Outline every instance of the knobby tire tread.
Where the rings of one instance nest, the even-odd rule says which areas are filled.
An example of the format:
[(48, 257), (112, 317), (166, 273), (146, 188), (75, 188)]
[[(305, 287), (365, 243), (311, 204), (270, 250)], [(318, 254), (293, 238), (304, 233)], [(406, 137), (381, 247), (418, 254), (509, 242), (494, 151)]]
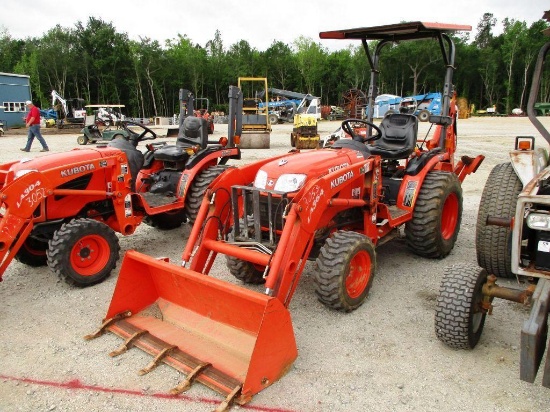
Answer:
[(199, 173), (195, 178), (192, 183), (186, 196), (185, 203), (186, 207), (185, 208), (190, 225), (194, 223), (198, 214), (205, 192), (207, 188), (213, 180), (226, 170), (229, 167), (225, 165), (217, 165), (208, 168)]
[[(90, 286), (101, 282), (107, 278), (115, 267), (119, 257), (120, 247), (118, 238), (113, 230), (108, 226), (92, 219), (76, 219), (62, 225), (54, 234), (53, 238), (49, 242), (49, 246), (47, 252), (47, 263), (51, 270), (58, 275), (59, 278), (70, 285), (80, 287)], [(86, 228), (91, 228), (96, 235), (100, 235), (107, 239), (110, 246), (110, 258), (108, 264), (96, 275), (90, 276), (85, 279), (81, 276), (71, 274), (70, 254), (74, 243)]]
[[(456, 174), (448, 172), (431, 171), (426, 175), (415, 204), (412, 219), (406, 223), (405, 228), (406, 243), (413, 252), (423, 257), (440, 259), (448, 255), (454, 246), (460, 229), (462, 214), (462, 191), (460, 183)], [(459, 207), (455, 231), (449, 239), (443, 239), (441, 227), (441, 218), (444, 202), (453, 191), (457, 196)]]
[(319, 255), (316, 260), (317, 270), (314, 277), (315, 291), (319, 301), (332, 309), (349, 312), (357, 308), (363, 303), (364, 299), (359, 303), (355, 305), (350, 305), (345, 296), (345, 291), (342, 282), (346, 275), (347, 263), (349, 263), (353, 257), (352, 250), (362, 243), (370, 243), (372, 250), (372, 258), (371, 279), (365, 289), (368, 294), (376, 269), (376, 258), (374, 247), (368, 238), (357, 232), (339, 231), (329, 237), (319, 251)]

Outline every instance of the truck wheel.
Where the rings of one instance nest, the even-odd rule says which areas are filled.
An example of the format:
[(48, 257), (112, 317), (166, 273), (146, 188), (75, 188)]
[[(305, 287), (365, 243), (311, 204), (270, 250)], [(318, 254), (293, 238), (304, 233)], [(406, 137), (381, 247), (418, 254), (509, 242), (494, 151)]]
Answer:
[(421, 110), (417, 116), (418, 120), (422, 122), (425, 122), (429, 120), (430, 112), (427, 110)]
[(78, 136), (77, 141), (78, 144), (81, 145), (86, 145), (88, 142), (88, 137), (84, 135), (80, 136)]
[(512, 219), (515, 215), (518, 196), (522, 190), (522, 184), (513, 168), (510, 162), (496, 165), (490, 173), (482, 193), (476, 225), (476, 249), (478, 265), (490, 273), (502, 278), (515, 278), (511, 270), (512, 229), (508, 227), (495, 226), (486, 224), (487, 217), (491, 216)]
[(207, 188), (212, 182), (217, 177), (227, 169), (227, 166), (223, 165), (216, 165), (206, 169), (197, 174), (190, 186), (185, 199), (185, 208), (189, 223), (192, 224), (194, 223), (203, 200), (204, 194)]
[(181, 226), (187, 219), (185, 208), (176, 210), (148, 216), (144, 219), (144, 223), (148, 224), (149, 226), (156, 227), (161, 230), (169, 230), (177, 228)]
[(355, 232), (337, 231), (329, 238), (321, 248), (316, 262), (318, 269), (314, 276), (315, 291), (318, 298), (323, 304), (334, 309), (349, 312), (356, 309), (363, 303), (367, 296), (376, 270), (376, 256), (375, 249), (371, 241), (365, 236)]
[(427, 174), (418, 195), (411, 220), (406, 223), (405, 228), (406, 241), (409, 248), (418, 255), (430, 258), (442, 258), (448, 255), (453, 248), (457, 238), (461, 223), (462, 209), (462, 191), (460, 183), (455, 173), (432, 171)]
[(236, 278), (247, 284), (261, 284), (265, 283), (265, 279), (263, 277), (264, 268), (249, 262), (236, 258), (232, 256), (226, 255), (226, 264), (231, 274)]
[(62, 225), (54, 234), (47, 251), (48, 266), (61, 278), (69, 284), (80, 287), (88, 286), (99, 283), (106, 279), (114, 268), (119, 257), (120, 248), (118, 238), (113, 230), (103, 223), (90, 219), (77, 219)]
[(45, 266), (47, 263), (47, 258), (46, 251), (48, 247), (48, 241), (41, 241), (30, 237), (26, 239), (26, 240), (17, 253), (15, 257), (18, 261), (24, 264), (32, 267), (36, 267)]
[(484, 325), (487, 311), (483, 309), (481, 305), (483, 295), (482, 288), (487, 279), (487, 271), (474, 265), (454, 265), (445, 269), (436, 304), (435, 323), (435, 332), (439, 340), (453, 348), (460, 349), (473, 349), (480, 339)]
[(271, 125), (278, 124), (279, 120), (278, 116), (275, 114), (271, 114), (268, 116), (269, 122)]

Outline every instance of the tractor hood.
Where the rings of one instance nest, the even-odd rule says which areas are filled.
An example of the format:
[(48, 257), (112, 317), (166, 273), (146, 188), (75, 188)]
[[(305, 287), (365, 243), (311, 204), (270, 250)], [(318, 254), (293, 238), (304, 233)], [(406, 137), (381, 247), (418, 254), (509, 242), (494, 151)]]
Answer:
[(255, 179), (254, 184), (255, 188), (279, 191), (289, 193), (298, 191), (311, 178), (317, 178), (347, 166), (364, 160), (363, 155), (358, 151), (346, 149), (323, 149), (304, 152), (292, 153), (286, 156), (265, 164), (258, 172)]
[(66, 165), (67, 170), (78, 165), (81, 167), (85, 167), (87, 163), (92, 163), (94, 160), (112, 156), (122, 151), (113, 148), (103, 147), (104, 148), (84, 149), (75, 149), (67, 152), (51, 154), (45, 156), (41, 156), (33, 159), (23, 159), (17, 163), (13, 163), (9, 169), (12, 172), (17, 176), (27, 171), (35, 171), (42, 172), (54, 169), (58, 169)]

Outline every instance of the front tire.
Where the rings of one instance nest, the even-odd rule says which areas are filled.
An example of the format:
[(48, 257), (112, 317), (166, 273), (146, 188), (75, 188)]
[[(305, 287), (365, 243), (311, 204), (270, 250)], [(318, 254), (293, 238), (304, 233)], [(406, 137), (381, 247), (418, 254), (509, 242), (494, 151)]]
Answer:
[(368, 295), (376, 270), (376, 255), (374, 245), (366, 236), (355, 232), (337, 231), (328, 239), (323, 246), (316, 261), (318, 268), (314, 278), (316, 296), (323, 304), (334, 309), (349, 312), (354, 310), (361, 306)]
[(217, 165), (208, 168), (198, 173), (192, 182), (185, 198), (185, 207), (187, 216), (190, 224), (194, 223), (198, 214), (206, 189), (217, 177), (227, 169), (227, 166), (223, 165)]
[(522, 190), (523, 186), (510, 162), (496, 165), (490, 173), (484, 188), (480, 202), (476, 226), (476, 249), (478, 265), (498, 277), (505, 278), (514, 278), (511, 268), (512, 228), (491, 225), (487, 226), (486, 221), (488, 216), (512, 219), (515, 215), (518, 196)]
[(482, 289), (487, 280), (487, 271), (474, 265), (456, 265), (446, 268), (440, 287), (435, 316), (435, 331), (437, 338), (452, 348), (461, 349), (473, 349), (479, 341), (483, 330), (487, 311), (481, 305), (483, 296)]
[(454, 173), (433, 171), (426, 175), (415, 204), (412, 219), (405, 224), (405, 234), (408, 247), (418, 255), (430, 258), (442, 258), (448, 255), (453, 248), (457, 238), (460, 228), (462, 213), (462, 188), (457, 177)]
[(263, 270), (260, 270), (260, 267), (252, 263), (236, 258), (232, 256), (226, 255), (226, 264), (230, 272), (233, 276), (246, 284), (254, 284), (256, 285), (265, 283), (265, 279), (263, 277)]
[(45, 266), (47, 263), (47, 256), (46, 251), (48, 247), (48, 241), (42, 241), (28, 237), (25, 241), (17, 253), (15, 257), (18, 261), (24, 264), (32, 267), (36, 267)]
[(155, 227), (161, 230), (170, 230), (175, 229), (181, 226), (187, 219), (185, 208), (172, 211), (166, 212), (154, 215), (147, 216), (144, 222), (150, 226)]
[(88, 137), (84, 135), (77, 137), (77, 143), (80, 145), (86, 145), (88, 142)]
[(115, 267), (119, 256), (120, 248), (118, 238), (113, 230), (103, 223), (90, 219), (77, 219), (64, 224), (55, 232), (53, 237), (50, 241), (47, 253), (48, 265), (59, 277), (69, 284), (80, 287), (90, 286), (101, 282), (107, 278)]

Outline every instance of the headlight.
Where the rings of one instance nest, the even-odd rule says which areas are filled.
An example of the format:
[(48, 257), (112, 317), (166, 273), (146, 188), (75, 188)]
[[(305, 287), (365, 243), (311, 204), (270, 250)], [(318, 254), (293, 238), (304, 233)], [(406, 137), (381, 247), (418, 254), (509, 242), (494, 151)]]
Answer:
[(14, 174), (15, 178), (18, 178), (26, 174), (36, 171), (37, 170), (31, 169), (20, 169)]
[(283, 174), (278, 178), (274, 188), (274, 190), (284, 192), (293, 192), (298, 190), (303, 186), (306, 179), (306, 174)]
[(265, 189), (266, 188), (267, 180), (267, 176), (268, 178), (267, 172), (263, 171), (264, 170), (259, 170), (256, 175), (254, 183), (254, 187), (261, 189)]
[(550, 214), (544, 213), (530, 213), (527, 217), (527, 226), (532, 229), (537, 230), (550, 231)]

